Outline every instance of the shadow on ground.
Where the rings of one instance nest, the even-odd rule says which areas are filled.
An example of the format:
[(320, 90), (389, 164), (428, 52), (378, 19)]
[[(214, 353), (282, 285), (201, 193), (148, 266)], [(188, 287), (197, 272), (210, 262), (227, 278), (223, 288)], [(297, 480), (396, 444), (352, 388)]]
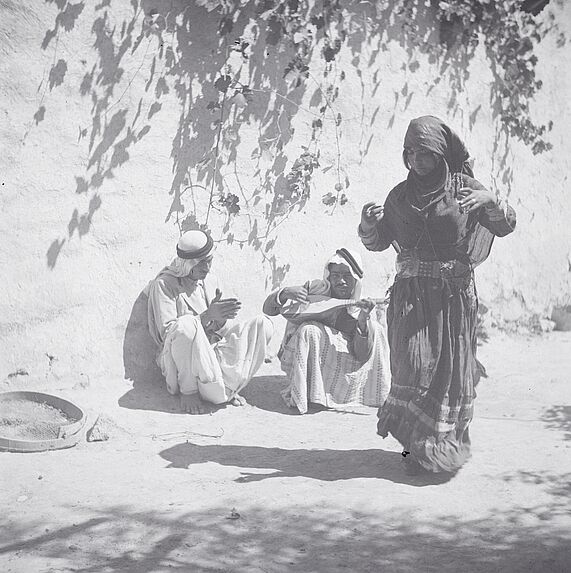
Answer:
[(452, 476), (445, 474), (425, 474), (418, 476), (407, 476), (403, 470), (401, 453), (378, 449), (358, 450), (324, 449), (289, 449), (254, 446), (228, 445), (199, 445), (187, 441), (161, 451), (160, 456), (170, 462), (169, 468), (189, 469), (193, 465), (212, 462), (225, 466), (243, 468), (235, 482), (240, 483), (256, 482), (271, 478), (289, 478), (302, 477), (326, 481), (332, 481), (362, 478), (379, 479), (421, 487), (449, 481)]
[(137, 511), (128, 506), (114, 506), (100, 510), (73, 509), (73, 527), (38, 521), (18, 525), (4, 516), (0, 519), (4, 545), (0, 547), (0, 563), (6, 559), (13, 570), (24, 571), (39, 559), (52, 571), (139, 573), (165, 571), (188, 573), (222, 571), (268, 573), (289, 571), (306, 573), (371, 572), (415, 573), (422, 571), (486, 573), (497, 571), (504, 573), (565, 572), (571, 556), (568, 532), (555, 522), (537, 519), (533, 509), (514, 507), (506, 512), (496, 511), (477, 519), (463, 519), (453, 515), (428, 517), (415, 510), (389, 509), (382, 514), (325, 506), (303, 506), (273, 509), (254, 506), (231, 508), (218, 505), (206, 510), (181, 513), (174, 508), (164, 511)]
[(291, 415), (299, 415), (296, 409), (288, 407), (281, 396), (281, 391), (284, 387), (286, 382), (286, 375), (266, 375), (264, 376), (254, 376), (248, 385), (243, 391), (243, 395), (249, 404), (258, 408), (268, 411)]
[(542, 419), (546, 424), (550, 428), (562, 431), (564, 434), (564, 440), (571, 440), (571, 406), (567, 405), (555, 405), (543, 412)]
[[(514, 473), (503, 474), (502, 479), (507, 483), (524, 483), (538, 486), (554, 497), (564, 499), (568, 504), (571, 499), (571, 472), (556, 474), (552, 472), (544, 471), (533, 471), (529, 470), (523, 471), (521, 470)], [(537, 513), (538, 517), (543, 520), (548, 520), (556, 515), (571, 515), (570, 509), (563, 504), (561, 504), (556, 507), (547, 506), (543, 511)]]
[[(241, 392), (249, 404), (260, 409), (287, 415), (300, 416), (299, 411), (294, 407), (288, 407), (281, 395), (281, 391), (286, 387), (287, 378), (285, 374), (273, 375), (254, 376), (246, 388)], [(333, 414), (357, 416), (369, 416), (378, 409), (370, 407), (370, 411), (365, 411), (367, 407), (357, 404), (347, 404), (329, 408), (324, 407), (317, 404), (309, 404), (308, 411), (304, 414), (305, 416), (319, 413), (325, 410)]]

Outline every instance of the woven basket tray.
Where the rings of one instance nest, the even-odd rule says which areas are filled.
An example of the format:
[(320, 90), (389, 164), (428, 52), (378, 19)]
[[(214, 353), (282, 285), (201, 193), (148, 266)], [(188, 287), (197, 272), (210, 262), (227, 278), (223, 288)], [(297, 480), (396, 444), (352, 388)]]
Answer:
[(64, 399), (48, 394), (26, 391), (0, 393), (0, 450), (18, 452), (34, 452), (72, 447), (80, 440), (86, 417), (83, 411), (79, 407)]

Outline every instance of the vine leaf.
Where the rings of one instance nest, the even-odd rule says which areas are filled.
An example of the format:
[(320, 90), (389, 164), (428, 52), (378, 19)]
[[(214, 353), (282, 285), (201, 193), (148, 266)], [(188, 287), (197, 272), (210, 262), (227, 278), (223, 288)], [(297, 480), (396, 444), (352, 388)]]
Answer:
[(236, 215), (240, 212), (239, 197), (231, 192), (226, 195), (222, 195), (219, 200), (220, 205), (225, 206), (230, 216), (231, 215)]
[(224, 75), (222, 76), (221, 76), (215, 81), (214, 86), (219, 92), (226, 93), (232, 81), (230, 76), (228, 75)]
[(335, 195), (334, 195), (330, 192), (326, 193), (328, 194), (323, 195), (322, 199), (322, 203), (329, 207), (329, 206), (333, 206), (337, 201), (337, 199)]

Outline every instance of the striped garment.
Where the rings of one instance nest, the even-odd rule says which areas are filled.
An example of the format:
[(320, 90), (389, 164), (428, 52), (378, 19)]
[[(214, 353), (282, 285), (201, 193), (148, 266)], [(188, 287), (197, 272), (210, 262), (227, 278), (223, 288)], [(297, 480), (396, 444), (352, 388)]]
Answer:
[(379, 406), (383, 404), (390, 389), (390, 376), (388, 354), (388, 344), (384, 322), (384, 312), (380, 311), (377, 317), (371, 318), (369, 326), (374, 332), (373, 350), (368, 360), (360, 362), (349, 351), (349, 339), (347, 335), (335, 329), (316, 322), (307, 322), (297, 328), (282, 349), (280, 357), (282, 369), (287, 375), (288, 385), (282, 392), (283, 398), (290, 407), (296, 407), (301, 414), (307, 412), (309, 402), (327, 407), (334, 407), (340, 404), (356, 403), (371, 406)]

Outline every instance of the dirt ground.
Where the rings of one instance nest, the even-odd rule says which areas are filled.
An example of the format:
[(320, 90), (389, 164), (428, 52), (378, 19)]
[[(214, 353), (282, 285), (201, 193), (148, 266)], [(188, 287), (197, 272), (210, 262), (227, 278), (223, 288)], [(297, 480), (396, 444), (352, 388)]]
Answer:
[(144, 384), (134, 388), (128, 380), (89, 380), (59, 388), (57, 394), (71, 399), (88, 411), (90, 425), (99, 413), (112, 425), (108, 442), (85, 442), (67, 450), (30, 454), (0, 453), (0, 572), (9, 573), (118, 572), (357, 572), (567, 572), (571, 563), (571, 455), (571, 333), (551, 333), (539, 337), (496, 334), (481, 348), (480, 357), (490, 376), (480, 383), (476, 417), (471, 428), (473, 458), (453, 479), (441, 484), (404, 475), (398, 443), (375, 435), (376, 410), (358, 406), (298, 416), (283, 406), (279, 393), (283, 380), (277, 362), (268, 363), (247, 389), (248, 406), (223, 408), (210, 415), (194, 417), (177, 413), (177, 403), (160, 387)]

